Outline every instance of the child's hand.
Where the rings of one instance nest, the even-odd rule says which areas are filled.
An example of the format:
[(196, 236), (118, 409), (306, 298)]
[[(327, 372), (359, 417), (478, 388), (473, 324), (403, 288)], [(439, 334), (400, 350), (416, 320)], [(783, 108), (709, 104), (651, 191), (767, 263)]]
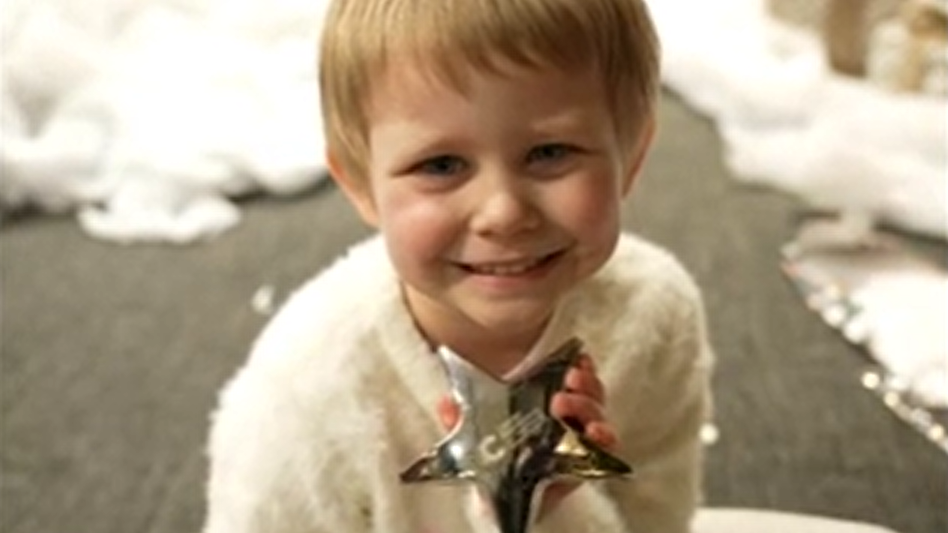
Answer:
[[(586, 438), (608, 451), (614, 451), (618, 442), (615, 432), (604, 418), (604, 387), (596, 374), (592, 359), (586, 355), (582, 355), (566, 375), (564, 382), (564, 390), (555, 394), (551, 400), (550, 411), (553, 416), (570, 422), (571, 426), (581, 431)], [(564, 498), (579, 486), (577, 482), (560, 482), (551, 484), (545, 492), (541, 508), (540, 517), (550, 511)], [(447, 429), (453, 428), (459, 421), (460, 414), (457, 406), (447, 395), (439, 402), (438, 411), (441, 421)]]

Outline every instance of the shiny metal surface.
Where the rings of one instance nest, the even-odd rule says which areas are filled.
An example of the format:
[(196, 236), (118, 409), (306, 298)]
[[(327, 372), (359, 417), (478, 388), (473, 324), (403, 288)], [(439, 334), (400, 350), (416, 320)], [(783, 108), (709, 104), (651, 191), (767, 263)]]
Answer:
[(457, 426), (431, 450), (402, 472), (401, 479), (405, 484), (434, 481), (474, 483), (486, 504), (491, 508), (501, 533), (527, 533), (533, 521), (544, 489), (551, 481), (561, 479), (583, 480), (631, 475), (632, 470), (627, 464), (596, 446), (567, 424), (551, 416), (549, 409), (551, 397), (561, 389), (567, 372), (580, 354), (582, 343), (575, 337), (553, 352), (535, 369), (522, 379), (512, 383), (503, 383), (443, 346), (438, 353), (449, 379), (454, 399), (460, 409), (460, 420)]

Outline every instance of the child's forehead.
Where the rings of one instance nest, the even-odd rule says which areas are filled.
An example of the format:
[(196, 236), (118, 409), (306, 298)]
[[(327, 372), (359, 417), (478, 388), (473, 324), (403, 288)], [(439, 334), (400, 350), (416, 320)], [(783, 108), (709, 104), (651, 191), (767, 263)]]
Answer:
[[(598, 78), (580, 73), (567, 73), (555, 68), (542, 69), (521, 67), (500, 72), (471, 70), (460, 89), (419, 67), (409, 69), (404, 62), (391, 69), (383, 84), (376, 87), (366, 118), (367, 134), (373, 138), (381, 132), (398, 132), (385, 138), (387, 142), (419, 144), (423, 138), (462, 137), (477, 135), (486, 138), (542, 133), (546, 134), (585, 131), (612, 123), (611, 114), (604, 98)], [(407, 135), (414, 139), (398, 139)]]
[[(599, 80), (595, 77), (596, 69), (591, 67), (569, 69), (550, 63), (522, 63), (500, 56), (491, 57), (486, 60), (473, 60), (461, 57), (449, 62), (426, 59), (416, 54), (407, 54), (400, 56), (395, 56), (377, 71), (372, 78), (366, 96), (369, 110), (395, 102), (422, 101), (435, 95), (443, 98), (447, 95), (462, 99), (468, 97), (473, 89), (486, 82), (501, 82), (507, 86), (521, 89), (536, 88), (554, 89), (563, 82), (580, 80), (598, 84)], [(587, 98), (598, 99), (604, 95), (598, 91), (583, 93)]]

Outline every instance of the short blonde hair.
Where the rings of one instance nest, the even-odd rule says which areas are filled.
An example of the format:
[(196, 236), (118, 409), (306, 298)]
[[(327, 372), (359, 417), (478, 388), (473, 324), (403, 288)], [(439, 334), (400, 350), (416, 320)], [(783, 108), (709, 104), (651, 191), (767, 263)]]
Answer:
[(321, 45), (319, 78), (324, 129), (328, 148), (344, 171), (360, 181), (367, 176), (368, 140), (368, 102), (372, 95), (372, 82), (382, 76), (392, 55), (408, 56), (454, 86), (462, 89), (464, 72), (471, 67), (498, 72), (500, 60), (526, 67), (556, 67), (567, 71), (595, 66), (603, 80), (604, 94), (615, 117), (617, 132), (624, 138), (636, 136), (654, 107), (659, 81), (659, 42), (643, 0), (333, 0), (325, 22)]

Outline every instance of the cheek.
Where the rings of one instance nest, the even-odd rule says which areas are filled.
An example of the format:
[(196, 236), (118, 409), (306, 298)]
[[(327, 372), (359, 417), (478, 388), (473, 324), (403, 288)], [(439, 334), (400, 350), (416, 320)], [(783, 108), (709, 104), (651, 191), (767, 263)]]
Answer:
[(411, 263), (416, 263), (433, 260), (444, 256), (449, 249), (455, 234), (455, 226), (449, 211), (442, 202), (409, 192), (397, 190), (386, 191), (380, 195), (378, 207), (381, 229), (397, 267), (406, 266)]
[(562, 212), (565, 223), (585, 247), (600, 249), (608, 248), (605, 253), (610, 253), (619, 233), (621, 201), (619, 187), (611, 177), (607, 179), (584, 180), (579, 187), (561, 196), (564, 200)]
[(594, 272), (611, 257), (618, 242), (620, 230), (620, 220), (618, 206), (611, 200), (603, 204), (599, 204), (599, 208), (594, 216), (589, 217), (582, 221), (582, 236), (586, 259), (588, 263), (585, 267)]

